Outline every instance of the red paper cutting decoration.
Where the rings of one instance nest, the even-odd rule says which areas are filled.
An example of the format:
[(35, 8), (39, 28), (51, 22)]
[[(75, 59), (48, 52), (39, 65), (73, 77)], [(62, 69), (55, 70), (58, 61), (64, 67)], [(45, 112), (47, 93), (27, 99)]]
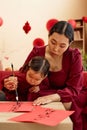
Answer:
[(46, 25), (47, 30), (50, 31), (50, 30), (53, 26), (53, 25), (57, 23), (59, 21), (56, 19), (52, 19), (48, 20), (48, 21)]
[(87, 22), (87, 17), (85, 16), (83, 16), (82, 19), (86, 24)]
[(39, 38), (36, 38), (33, 42), (33, 46), (36, 47), (41, 47), (45, 45), (43, 44), (45, 44), (43, 39)]
[(3, 20), (0, 16), (0, 26), (4, 25), (3, 24)]
[(23, 27), (23, 31), (24, 30), (26, 34), (31, 30), (31, 26), (29, 25), (28, 20)]
[(76, 21), (72, 19), (70, 19), (69, 18), (68, 23), (70, 23), (74, 29), (76, 26)]

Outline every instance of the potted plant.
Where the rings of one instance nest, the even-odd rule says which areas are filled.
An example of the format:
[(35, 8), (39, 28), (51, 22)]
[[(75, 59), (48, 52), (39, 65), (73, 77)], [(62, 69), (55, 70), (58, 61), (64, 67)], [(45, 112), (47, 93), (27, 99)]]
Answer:
[(87, 53), (83, 54), (83, 63), (84, 71), (87, 71), (87, 54), (85, 54)]

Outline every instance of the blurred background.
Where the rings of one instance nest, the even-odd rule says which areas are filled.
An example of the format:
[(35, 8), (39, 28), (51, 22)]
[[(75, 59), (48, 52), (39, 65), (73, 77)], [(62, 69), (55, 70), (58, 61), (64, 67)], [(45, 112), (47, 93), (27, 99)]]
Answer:
[[(47, 21), (51, 19), (64, 20), (68, 21), (70, 19), (80, 19), (84, 16), (87, 16), (87, 0), (0, 0), (0, 20), (3, 20), (1, 21), (0, 30), (0, 61), (2, 65), (3, 69), (11, 66), (9, 65), (13, 62), (15, 70), (16, 69), (19, 69), (24, 62), (32, 48), (33, 48), (33, 42), (36, 38), (40, 38), (44, 41), (45, 45), (47, 44), (48, 40), (48, 32), (46, 24), (47, 26)], [(26, 30), (26, 24), (27, 22), (29, 26), (28, 26), (30, 30)]]

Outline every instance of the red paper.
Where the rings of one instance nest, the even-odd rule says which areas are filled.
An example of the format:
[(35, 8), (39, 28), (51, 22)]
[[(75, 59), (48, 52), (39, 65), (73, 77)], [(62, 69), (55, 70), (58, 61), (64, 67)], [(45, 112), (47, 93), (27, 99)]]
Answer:
[(56, 110), (48, 108), (43, 108), (39, 106), (37, 106), (33, 111), (23, 114), (19, 115), (21, 116), (16, 116), (16, 117), (9, 119), (13, 121), (24, 122), (33, 122), (42, 124), (52, 126), (54, 126), (58, 124), (63, 120), (69, 116), (74, 112), (72, 111), (60, 110)]
[(1, 103), (0, 101), (0, 112), (9, 112), (12, 107), (14, 104), (14, 103), (9, 104), (11, 103)]
[(20, 102), (19, 101), (18, 106), (16, 102), (0, 102), (0, 112), (21, 112), (32, 111), (32, 110), (34, 106), (33, 107), (32, 102)]
[(34, 106), (33, 107), (32, 102), (23, 102), (19, 104), (19, 108), (18, 106), (17, 109), (16, 108), (15, 112), (28, 112), (33, 110)]

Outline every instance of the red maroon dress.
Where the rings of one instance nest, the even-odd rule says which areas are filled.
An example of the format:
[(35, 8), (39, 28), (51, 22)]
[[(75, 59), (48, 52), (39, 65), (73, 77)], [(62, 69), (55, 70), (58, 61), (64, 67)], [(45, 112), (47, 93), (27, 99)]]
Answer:
[[(50, 84), (50, 90), (46, 92), (46, 94), (57, 93), (61, 96), (61, 101), (64, 102), (68, 102), (72, 101), (72, 99), (77, 97), (80, 92), (81, 88), (82, 90), (83, 82), (83, 69), (81, 61), (82, 61), (80, 51), (79, 53), (78, 49), (74, 49), (74, 50), (70, 48), (64, 53), (63, 57), (62, 66), (62, 70), (61, 70), (57, 72), (51, 72), (50, 70), (48, 77)], [(37, 48), (33, 48), (33, 49), (27, 58), (24, 64), (24, 65), (28, 63), (32, 57), (37, 56), (43, 56), (44, 58), (45, 54), (45, 50), (46, 46), (45, 47)], [(21, 70), (24, 68), (22, 67), (19, 69)]]
[[(50, 89), (46, 91), (42, 91), (41, 94), (43, 95), (47, 95), (55, 93), (58, 93), (61, 97), (61, 101), (64, 102), (70, 102), (71, 100), (72, 104), (71, 110), (73, 110), (75, 111), (73, 115), (72, 114), (71, 118), (74, 124), (74, 130), (82, 130), (82, 125), (81, 110), (79, 106), (78, 107), (77, 102), (76, 100), (83, 86), (83, 68), (82, 63), (81, 54), (78, 49), (74, 49), (68, 48), (64, 54), (63, 55), (62, 68), (63, 69), (57, 72), (51, 72), (50, 70), (48, 77), (50, 85)], [(46, 46), (39, 48), (33, 48), (33, 49), (27, 58), (24, 64), (25, 65), (29, 62), (32, 57), (37, 56), (43, 56), (43, 57), (45, 56), (45, 52)], [(23, 70), (23, 66), (19, 69), (22, 70)]]

